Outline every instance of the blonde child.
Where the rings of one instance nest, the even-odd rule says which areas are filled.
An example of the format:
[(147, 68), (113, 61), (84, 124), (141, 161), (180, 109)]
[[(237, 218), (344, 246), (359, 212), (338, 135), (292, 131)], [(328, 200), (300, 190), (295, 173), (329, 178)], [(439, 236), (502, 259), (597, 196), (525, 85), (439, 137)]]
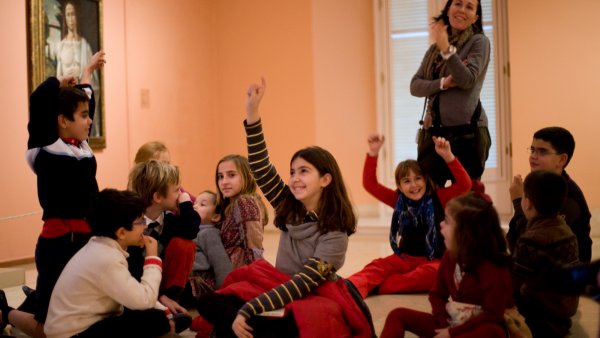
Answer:
[[(132, 170), (129, 177), (129, 188), (138, 194), (146, 204), (144, 215), (148, 225), (146, 234), (156, 238), (159, 244), (159, 254), (163, 259), (163, 273), (159, 301), (174, 313), (187, 313), (186, 309), (177, 303), (192, 270), (196, 248), (193, 241), (196, 237), (199, 230), (200, 217), (194, 209), (189, 195), (180, 191), (180, 178), (178, 168), (167, 163), (155, 160), (137, 164)], [(141, 266), (140, 261), (141, 253), (136, 253), (135, 247), (130, 247), (130, 269), (136, 278), (141, 274), (134, 269)]]
[(232, 270), (232, 264), (222, 243), (220, 231), (215, 225), (220, 221), (220, 214), (216, 213), (216, 201), (217, 195), (211, 191), (204, 191), (197, 196), (194, 204), (194, 208), (201, 218), (201, 223), (199, 232), (195, 240), (196, 248), (196, 254), (190, 282), (193, 296), (197, 298), (202, 294), (213, 291), (221, 286), (225, 278)]
[(378, 182), (376, 172), (378, 154), (384, 142), (384, 135), (374, 134), (368, 137), (369, 151), (366, 157), (363, 172), (363, 185), (367, 191), (379, 200), (394, 208), (389, 238), (393, 254), (383, 258), (375, 259), (361, 270), (348, 278), (360, 292), (363, 298), (375, 290), (380, 294), (423, 292), (429, 291), (433, 285), (444, 247), (439, 231), (439, 223), (443, 218), (445, 204), (452, 198), (468, 192), (471, 187), (471, 181), (467, 172), (453, 153), (449, 142), (443, 138), (434, 138), (435, 150), (440, 158), (444, 160), (456, 181), (449, 187), (437, 188), (415, 160), (406, 160), (399, 163), (395, 169), (396, 190), (389, 189)]
[[(144, 144), (140, 147), (136, 153), (134, 161), (135, 164), (146, 162), (153, 159), (164, 162), (170, 164), (171, 160), (171, 156), (169, 151), (165, 144), (159, 141), (151, 141)], [(190, 194), (191, 201), (194, 203), (196, 197)], [(181, 192), (186, 192), (186, 190), (181, 186)]]
[(441, 225), (441, 230), (447, 250), (441, 261), (434, 286), (429, 295), (432, 310), (432, 314), (399, 307), (388, 314), (382, 333), (380, 338), (403, 337), (406, 330), (421, 337), (447, 338), (452, 337), (477, 337), (502, 338), (506, 337), (503, 318), (505, 311), (513, 306), (512, 297), (511, 262), (497, 212), (490, 203), (471, 194), (458, 197), (448, 202), (445, 211), (445, 218)]
[(263, 243), (264, 227), (268, 221), (265, 207), (260, 197), (256, 192), (256, 182), (251, 172), (248, 161), (245, 157), (238, 155), (228, 155), (221, 159), (217, 165), (215, 177), (217, 192), (216, 211), (222, 215), (221, 230), (221, 238), (226, 251), (234, 268), (249, 264), (263, 257)]
[(170, 163), (171, 158), (170, 153), (164, 143), (157, 141), (151, 141), (144, 144), (140, 147), (136, 153), (134, 161), (135, 164), (146, 162), (152, 159), (158, 160), (163, 162)]

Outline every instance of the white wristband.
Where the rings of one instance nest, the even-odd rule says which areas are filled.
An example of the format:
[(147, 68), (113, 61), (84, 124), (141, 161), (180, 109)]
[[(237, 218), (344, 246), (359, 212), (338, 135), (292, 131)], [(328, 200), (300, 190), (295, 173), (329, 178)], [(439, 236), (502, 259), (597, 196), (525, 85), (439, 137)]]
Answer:
[(445, 77), (442, 77), (440, 80), (440, 90), (444, 91), (445, 90), (448, 88), (444, 88), (444, 83)]
[(450, 45), (447, 53), (440, 51), (440, 53), (444, 60), (451, 58), (449, 57), (456, 53), (456, 48), (454, 45)]

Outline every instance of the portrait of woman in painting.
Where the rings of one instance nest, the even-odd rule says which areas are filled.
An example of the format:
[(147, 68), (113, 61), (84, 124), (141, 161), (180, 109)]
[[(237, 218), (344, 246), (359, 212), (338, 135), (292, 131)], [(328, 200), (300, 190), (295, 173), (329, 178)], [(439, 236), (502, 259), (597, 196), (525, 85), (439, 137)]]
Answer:
[[(43, 37), (45, 65), (41, 78), (34, 79), (32, 83), (38, 83), (50, 76), (62, 77), (67, 76), (73, 76), (79, 83), (85, 66), (95, 53), (101, 50), (100, 37), (100, 0), (31, 0), (33, 5), (37, 3), (42, 10), (40, 14), (44, 27), (44, 33)], [(102, 122), (104, 116), (102, 100), (101, 79), (100, 73), (97, 71), (92, 74), (91, 84), (96, 98), (96, 117), (93, 122), (90, 136), (92, 140), (92, 146), (94, 146), (94, 138), (103, 137)], [(32, 31), (36, 30), (36, 26), (32, 26)]]
[[(74, 1), (69, 1), (64, 4), (62, 31), (62, 39), (58, 44), (56, 49), (57, 63), (56, 73), (57, 77), (66, 76), (73, 76), (80, 79), (82, 73), (83, 67), (91, 57), (93, 55), (91, 47), (84, 37), (80, 35), (78, 27), (78, 15)], [(97, 73), (93, 76), (97, 78)]]

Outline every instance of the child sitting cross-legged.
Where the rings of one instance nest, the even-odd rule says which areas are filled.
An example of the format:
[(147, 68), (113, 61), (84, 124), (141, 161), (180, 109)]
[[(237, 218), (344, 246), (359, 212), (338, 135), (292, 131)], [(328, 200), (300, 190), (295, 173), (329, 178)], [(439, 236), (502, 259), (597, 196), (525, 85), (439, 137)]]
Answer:
[[(52, 294), (44, 331), (48, 338), (74, 337), (159, 337), (171, 331), (171, 324), (168, 318), (169, 312), (154, 308), (157, 304), (158, 293), (162, 274), (162, 261), (157, 255), (157, 241), (151, 237), (143, 235), (146, 224), (143, 215), (145, 203), (134, 192), (105, 189), (100, 193), (89, 221), (93, 236), (90, 240), (67, 264), (57, 282)], [(128, 246), (142, 246), (146, 254), (143, 273), (140, 283), (130, 274), (126, 259)], [(129, 308), (124, 313), (124, 307)]]

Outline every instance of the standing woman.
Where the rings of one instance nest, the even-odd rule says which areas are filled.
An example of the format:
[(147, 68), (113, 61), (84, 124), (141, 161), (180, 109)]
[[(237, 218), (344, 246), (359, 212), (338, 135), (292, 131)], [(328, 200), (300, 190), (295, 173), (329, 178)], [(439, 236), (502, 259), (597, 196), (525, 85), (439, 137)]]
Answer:
[(482, 176), (491, 145), (487, 117), (480, 101), (480, 95), (490, 59), (490, 42), (483, 32), (481, 3), (477, 0), (448, 0), (441, 14), (434, 18), (431, 27), (431, 35), (434, 41), (426, 53), (420, 67), (411, 80), (410, 90), (413, 96), (426, 97), (426, 106), (422, 123), (423, 128), (418, 141), (418, 160), (421, 167), (429, 174), (439, 186), (444, 186), (446, 181), (453, 178), (442, 158), (436, 154), (432, 136), (445, 137), (452, 145), (454, 153), (460, 160), (472, 179), (478, 180)]

